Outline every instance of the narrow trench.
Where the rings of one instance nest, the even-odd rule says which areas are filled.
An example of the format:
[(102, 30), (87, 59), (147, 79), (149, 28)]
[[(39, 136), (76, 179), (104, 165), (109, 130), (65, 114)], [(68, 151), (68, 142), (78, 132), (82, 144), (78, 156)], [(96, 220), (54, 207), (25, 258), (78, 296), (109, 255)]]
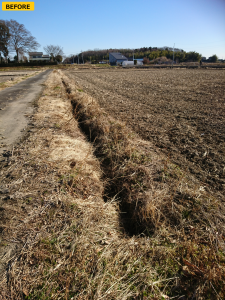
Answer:
[[(135, 203), (129, 203), (125, 200), (128, 196), (126, 190), (121, 190), (118, 194), (118, 191), (115, 187), (115, 183), (113, 180), (111, 167), (106, 156), (102, 153), (100, 141), (99, 136), (99, 132), (91, 131), (88, 123), (89, 121), (86, 115), (81, 113), (82, 106), (73, 99), (71, 102), (73, 110), (79, 113), (79, 118), (77, 119), (79, 122), (79, 129), (83, 132), (90, 143), (94, 144), (94, 154), (96, 158), (100, 161), (100, 165), (104, 175), (103, 181), (104, 183), (104, 189), (103, 198), (105, 202), (110, 201), (114, 197), (119, 200), (119, 205), (120, 211), (119, 213), (120, 227), (123, 228), (125, 234), (130, 235), (128, 236), (139, 235), (145, 233), (145, 229), (142, 225), (138, 223), (136, 218), (133, 218), (133, 213), (135, 209)], [(71, 90), (64, 81), (62, 78), (62, 82), (65, 88), (69, 100), (69, 95), (71, 94)]]

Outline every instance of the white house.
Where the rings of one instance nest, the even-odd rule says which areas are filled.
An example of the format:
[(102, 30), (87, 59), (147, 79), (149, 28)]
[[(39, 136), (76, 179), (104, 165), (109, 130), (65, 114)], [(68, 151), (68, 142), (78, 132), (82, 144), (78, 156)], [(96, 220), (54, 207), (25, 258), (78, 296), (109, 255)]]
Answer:
[(29, 54), (29, 61), (50, 61), (50, 56), (48, 55), (43, 55), (43, 52), (31, 52), (27, 53)]

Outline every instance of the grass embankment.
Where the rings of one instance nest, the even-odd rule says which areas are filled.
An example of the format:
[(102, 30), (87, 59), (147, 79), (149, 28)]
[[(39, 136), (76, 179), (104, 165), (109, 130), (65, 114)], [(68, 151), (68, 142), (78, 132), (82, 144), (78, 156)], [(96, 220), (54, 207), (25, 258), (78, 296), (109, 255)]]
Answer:
[[(1, 175), (6, 195), (1, 199), (1, 210), (3, 223), (1, 246), (3, 254), (1, 258), (7, 268), (1, 282), (1, 295), (3, 299), (173, 299), (211, 299), (219, 299), (224, 297), (223, 282), (224, 278), (223, 229), (223, 206), (192, 181), (166, 158), (155, 152), (150, 143), (140, 140), (121, 123), (112, 119), (99, 107), (95, 100), (81, 91), (59, 71), (53, 71), (46, 83), (46, 88), (38, 103), (38, 110), (33, 119), (34, 128), (29, 138), (11, 152), (5, 154)], [(77, 118), (81, 128), (93, 143), (94, 149), (78, 128)], [(67, 98), (73, 102), (73, 115), (71, 111), (71, 105)]]

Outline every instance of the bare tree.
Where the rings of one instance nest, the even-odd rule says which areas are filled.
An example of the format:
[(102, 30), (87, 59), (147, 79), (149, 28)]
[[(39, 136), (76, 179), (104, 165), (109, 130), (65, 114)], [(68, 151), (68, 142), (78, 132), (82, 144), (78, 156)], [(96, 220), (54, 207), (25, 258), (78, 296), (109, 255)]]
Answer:
[(0, 20), (0, 57), (1, 59), (1, 54), (3, 54), (5, 58), (8, 56), (8, 45), (10, 37), (9, 30), (9, 29), (6, 25), (4, 20)]
[(57, 45), (57, 46), (52, 45), (48, 45), (44, 47), (45, 52), (50, 55), (53, 59), (54, 60), (56, 60), (57, 55), (58, 56), (62, 56), (64, 55), (63, 50), (63, 48)]
[(19, 23), (16, 21), (11, 19), (10, 21), (5, 21), (6, 25), (9, 29), (10, 37), (9, 43), (10, 49), (16, 51), (17, 55), (17, 59), (19, 54), (19, 53), (28, 52), (34, 50), (36, 50), (40, 45), (32, 35), (25, 27), (24, 25)]

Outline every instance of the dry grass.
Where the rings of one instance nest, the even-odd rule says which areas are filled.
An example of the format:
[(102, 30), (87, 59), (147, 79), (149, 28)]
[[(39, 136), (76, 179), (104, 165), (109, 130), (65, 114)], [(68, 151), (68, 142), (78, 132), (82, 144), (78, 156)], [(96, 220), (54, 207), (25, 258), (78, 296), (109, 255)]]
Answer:
[(2, 81), (2, 76), (0, 76), (0, 91), (4, 89), (12, 86), (26, 79), (36, 75), (43, 71), (43, 68), (42, 70), (36, 71), (32, 71), (30, 75), (21, 75), (15, 76), (15, 73), (13, 71), (9, 72), (8, 70), (6, 71), (1, 71), (1, 74), (7, 73), (14, 73), (13, 77), (12, 75), (13, 80), (12, 81), (10, 76), (7, 76), (7, 77), (3, 75), (4, 79), (4, 81)]
[[(75, 85), (59, 71), (53, 71), (46, 83), (46, 88), (38, 104), (38, 110), (33, 120), (34, 130), (28, 139), (8, 154), (1, 170), (2, 183), (10, 192), (0, 200), (3, 224), (2, 223), (1, 260), (7, 267), (0, 284), (2, 299), (222, 299), (224, 295), (223, 285), (224, 275), (224, 231), (223, 206), (198, 186), (194, 186), (190, 179), (166, 158), (157, 153), (149, 142), (141, 141), (121, 123), (110, 118), (97, 104), (95, 100), (82, 92), (78, 92)], [(79, 120), (79, 125), (93, 143), (94, 147), (86, 141), (74, 117)], [(72, 100), (74, 115), (71, 112), (70, 102), (67, 97)], [(104, 203), (103, 196), (109, 200)], [(12, 248), (16, 243), (17, 249)]]

